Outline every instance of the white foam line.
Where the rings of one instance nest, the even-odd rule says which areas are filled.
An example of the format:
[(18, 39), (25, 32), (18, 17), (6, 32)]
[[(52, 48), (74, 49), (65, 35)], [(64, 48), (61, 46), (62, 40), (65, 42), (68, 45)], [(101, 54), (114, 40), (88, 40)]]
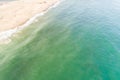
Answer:
[(45, 11), (41, 13), (37, 14), (33, 17), (29, 19), (26, 23), (21, 26), (17, 27), (13, 29), (8, 30), (6, 31), (0, 32), (0, 41), (3, 41), (9, 39), (12, 35), (25, 28), (26, 27), (27, 27), (31, 24), (32, 24), (34, 20), (38, 17), (42, 16), (46, 13), (52, 8), (56, 7), (60, 2), (59, 0), (57, 3), (56, 3), (48, 9)]

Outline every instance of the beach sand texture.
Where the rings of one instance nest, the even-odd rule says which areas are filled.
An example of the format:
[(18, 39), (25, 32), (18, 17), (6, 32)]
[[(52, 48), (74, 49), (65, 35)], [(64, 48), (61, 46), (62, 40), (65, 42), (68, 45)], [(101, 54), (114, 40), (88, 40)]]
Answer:
[(16, 28), (24, 24), (32, 17), (39, 13), (45, 12), (48, 8), (52, 6), (56, 3), (57, 3), (58, 0), (21, 0), (17, 1), (14, 1), (6, 3), (2, 5), (0, 5), (0, 32), (6, 31), (12, 29)]

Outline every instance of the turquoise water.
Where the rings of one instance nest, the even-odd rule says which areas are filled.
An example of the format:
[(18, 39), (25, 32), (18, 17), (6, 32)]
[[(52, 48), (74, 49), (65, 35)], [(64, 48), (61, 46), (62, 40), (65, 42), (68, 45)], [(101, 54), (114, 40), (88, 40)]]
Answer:
[(1, 44), (0, 47), (0, 80), (119, 80), (120, 78), (120, 44), (119, 46), (120, 40), (120, 5), (119, 7), (120, 1), (114, 0), (105, 0), (107, 1), (101, 0), (64, 0), (60, 5), (55, 8), (51, 10), (43, 16), (39, 17), (36, 22), (33, 23), (28, 27), (14, 35), (11, 39), (12, 41), (8, 44)]

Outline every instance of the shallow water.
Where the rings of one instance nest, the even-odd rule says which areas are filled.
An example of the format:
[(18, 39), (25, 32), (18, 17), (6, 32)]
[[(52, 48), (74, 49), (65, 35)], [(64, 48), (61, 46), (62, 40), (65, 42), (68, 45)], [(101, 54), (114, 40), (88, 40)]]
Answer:
[(40, 17), (33, 23), (28, 27), (14, 35), (11, 39), (13, 41), (8, 44), (1, 44), (0, 47), (0, 80), (119, 80), (120, 78), (120, 44), (119, 46), (120, 40), (120, 15), (119, 17), (120, 11), (120, 7), (119, 5), (120, 1), (116, 0), (105, 0), (107, 1), (102, 0), (96, 1), (98, 0), (64, 0), (60, 5), (55, 8), (51, 10), (43, 16)]

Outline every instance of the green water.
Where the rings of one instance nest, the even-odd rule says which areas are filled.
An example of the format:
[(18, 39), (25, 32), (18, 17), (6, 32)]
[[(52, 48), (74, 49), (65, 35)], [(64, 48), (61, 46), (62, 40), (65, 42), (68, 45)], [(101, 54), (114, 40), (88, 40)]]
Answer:
[(14, 35), (11, 39), (12, 41), (8, 44), (1, 44), (0, 47), (0, 80), (119, 80), (120, 78), (120, 15), (119, 17), (120, 11), (120, 7), (119, 5), (120, 1), (114, 0), (105, 0), (107, 1), (101, 0), (64, 0), (60, 5), (55, 8), (51, 10), (43, 16), (42, 16), (37, 19), (38, 21), (33, 23), (28, 27)]

